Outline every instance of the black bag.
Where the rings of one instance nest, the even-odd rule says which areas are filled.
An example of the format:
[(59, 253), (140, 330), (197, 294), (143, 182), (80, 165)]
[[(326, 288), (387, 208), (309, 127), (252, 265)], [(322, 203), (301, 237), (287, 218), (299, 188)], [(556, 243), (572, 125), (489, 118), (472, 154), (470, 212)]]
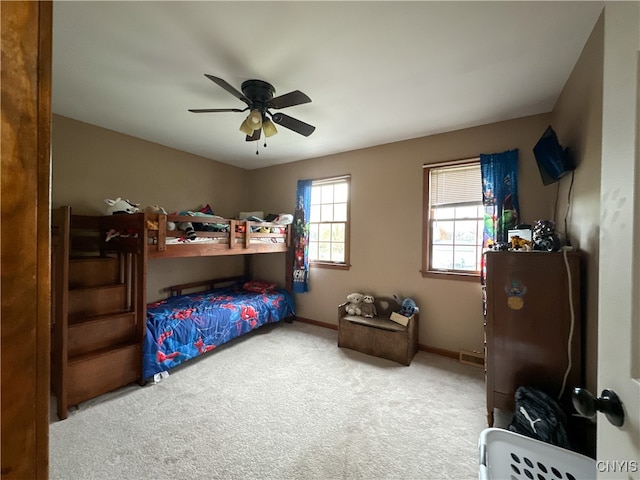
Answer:
[(566, 415), (555, 400), (542, 391), (531, 387), (521, 386), (515, 391), (515, 410), (513, 418), (508, 430), (566, 449), (571, 449), (566, 431), (567, 421)]

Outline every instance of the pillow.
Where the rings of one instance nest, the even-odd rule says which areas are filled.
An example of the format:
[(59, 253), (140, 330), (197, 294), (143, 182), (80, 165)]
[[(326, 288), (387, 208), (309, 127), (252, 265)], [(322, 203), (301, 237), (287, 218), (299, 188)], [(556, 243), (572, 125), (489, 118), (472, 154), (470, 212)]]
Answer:
[(256, 281), (249, 281), (244, 283), (243, 288), (245, 290), (256, 293), (267, 293), (273, 291), (277, 288), (276, 284), (272, 282), (262, 281), (254, 280)]

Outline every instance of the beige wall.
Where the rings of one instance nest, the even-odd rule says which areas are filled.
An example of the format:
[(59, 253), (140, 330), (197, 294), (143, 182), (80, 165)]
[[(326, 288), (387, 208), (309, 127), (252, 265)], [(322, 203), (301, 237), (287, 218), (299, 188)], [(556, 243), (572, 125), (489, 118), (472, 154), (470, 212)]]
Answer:
[(208, 202), (218, 215), (235, 216), (245, 206), (246, 197), (241, 186), (245, 176), (245, 170), (200, 157), (140, 139), (63, 117), (54, 115), (52, 136), (54, 145), (52, 174), (53, 186), (53, 206), (71, 205), (77, 214), (103, 214), (104, 198), (127, 198), (143, 207), (150, 204), (158, 204), (170, 211), (194, 209)]
[[(126, 198), (144, 207), (151, 204), (161, 205), (169, 211), (195, 209), (208, 202), (218, 215), (233, 217), (246, 208), (246, 200), (244, 180), (246, 174), (244, 170), (64, 117), (54, 115), (52, 126), (52, 208), (68, 204), (76, 214), (103, 214), (104, 198)], [(234, 257), (220, 258), (160, 259), (148, 261), (147, 300), (153, 301), (166, 296), (161, 290), (169, 285), (228, 275), (243, 274), (242, 258)]]
[[(523, 221), (531, 223), (540, 218), (552, 218), (554, 188), (543, 187), (532, 152), (532, 147), (550, 122), (550, 115), (538, 115), (489, 125), (272, 167), (248, 172), (252, 200), (272, 212), (290, 211), (295, 203), (296, 183), (299, 179), (351, 174), (351, 270), (345, 271), (316, 268), (311, 270), (310, 293), (296, 295), (297, 313), (302, 317), (337, 325), (337, 307), (351, 291), (371, 292), (375, 296), (412, 296), (421, 308), (420, 344), (456, 352), (462, 349), (483, 350), (483, 326), (481, 292), (479, 283), (443, 279), (423, 278), (421, 274), (422, 164), (479, 156), (483, 153), (493, 153), (515, 148), (519, 148), (519, 182), (521, 213)], [(284, 276), (284, 264), (281, 258), (262, 256), (255, 261), (255, 275), (276, 280)]]
[(596, 391), (598, 307), (598, 275), (601, 161), (602, 141), (603, 38), (603, 17), (597, 23), (553, 111), (552, 121), (561, 143), (569, 149), (577, 166), (572, 190), (570, 208), (567, 200), (571, 178), (565, 178), (560, 182), (558, 219), (563, 220), (566, 216), (571, 243), (582, 252), (583, 309), (584, 317), (586, 387), (591, 391)]

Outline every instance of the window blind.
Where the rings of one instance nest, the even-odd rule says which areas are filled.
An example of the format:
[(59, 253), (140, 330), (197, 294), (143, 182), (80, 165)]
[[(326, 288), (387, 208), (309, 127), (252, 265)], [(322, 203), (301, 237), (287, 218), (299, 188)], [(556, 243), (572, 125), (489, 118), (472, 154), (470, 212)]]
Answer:
[(482, 201), (482, 184), (480, 163), (456, 166), (436, 167), (430, 169), (430, 207), (451, 205), (470, 204), (475, 204)]
[(331, 178), (314, 179), (313, 178), (312, 183), (315, 187), (317, 185), (341, 183), (350, 181), (351, 176), (349, 175), (342, 175), (344, 176), (330, 177)]

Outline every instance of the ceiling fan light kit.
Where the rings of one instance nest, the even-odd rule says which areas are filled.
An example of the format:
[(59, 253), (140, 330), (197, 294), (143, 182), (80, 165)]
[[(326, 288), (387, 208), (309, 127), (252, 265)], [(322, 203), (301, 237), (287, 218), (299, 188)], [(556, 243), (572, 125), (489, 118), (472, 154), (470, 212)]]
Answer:
[(257, 109), (253, 109), (247, 118), (246, 121), (249, 126), (253, 131), (258, 130), (262, 127), (262, 113)]
[(260, 139), (260, 133), (262, 129), (266, 137), (274, 136), (277, 131), (274, 122), (301, 135), (308, 136), (314, 131), (315, 127), (299, 120), (279, 112), (272, 114), (269, 109), (279, 109), (312, 102), (310, 98), (300, 91), (296, 90), (274, 98), (275, 89), (272, 85), (261, 80), (248, 80), (242, 83), (240, 92), (224, 80), (209, 74), (205, 74), (206, 77), (248, 105), (246, 109), (231, 108), (225, 109), (188, 109), (194, 113), (237, 112), (251, 111), (238, 130), (246, 134), (246, 141), (256, 141)]
[(241, 124), (239, 128), (239, 130), (249, 136), (253, 135), (254, 130), (253, 129), (249, 124), (247, 119), (245, 119)]
[(265, 118), (262, 123), (262, 128), (266, 137), (270, 137), (278, 133), (274, 123), (268, 118)]

